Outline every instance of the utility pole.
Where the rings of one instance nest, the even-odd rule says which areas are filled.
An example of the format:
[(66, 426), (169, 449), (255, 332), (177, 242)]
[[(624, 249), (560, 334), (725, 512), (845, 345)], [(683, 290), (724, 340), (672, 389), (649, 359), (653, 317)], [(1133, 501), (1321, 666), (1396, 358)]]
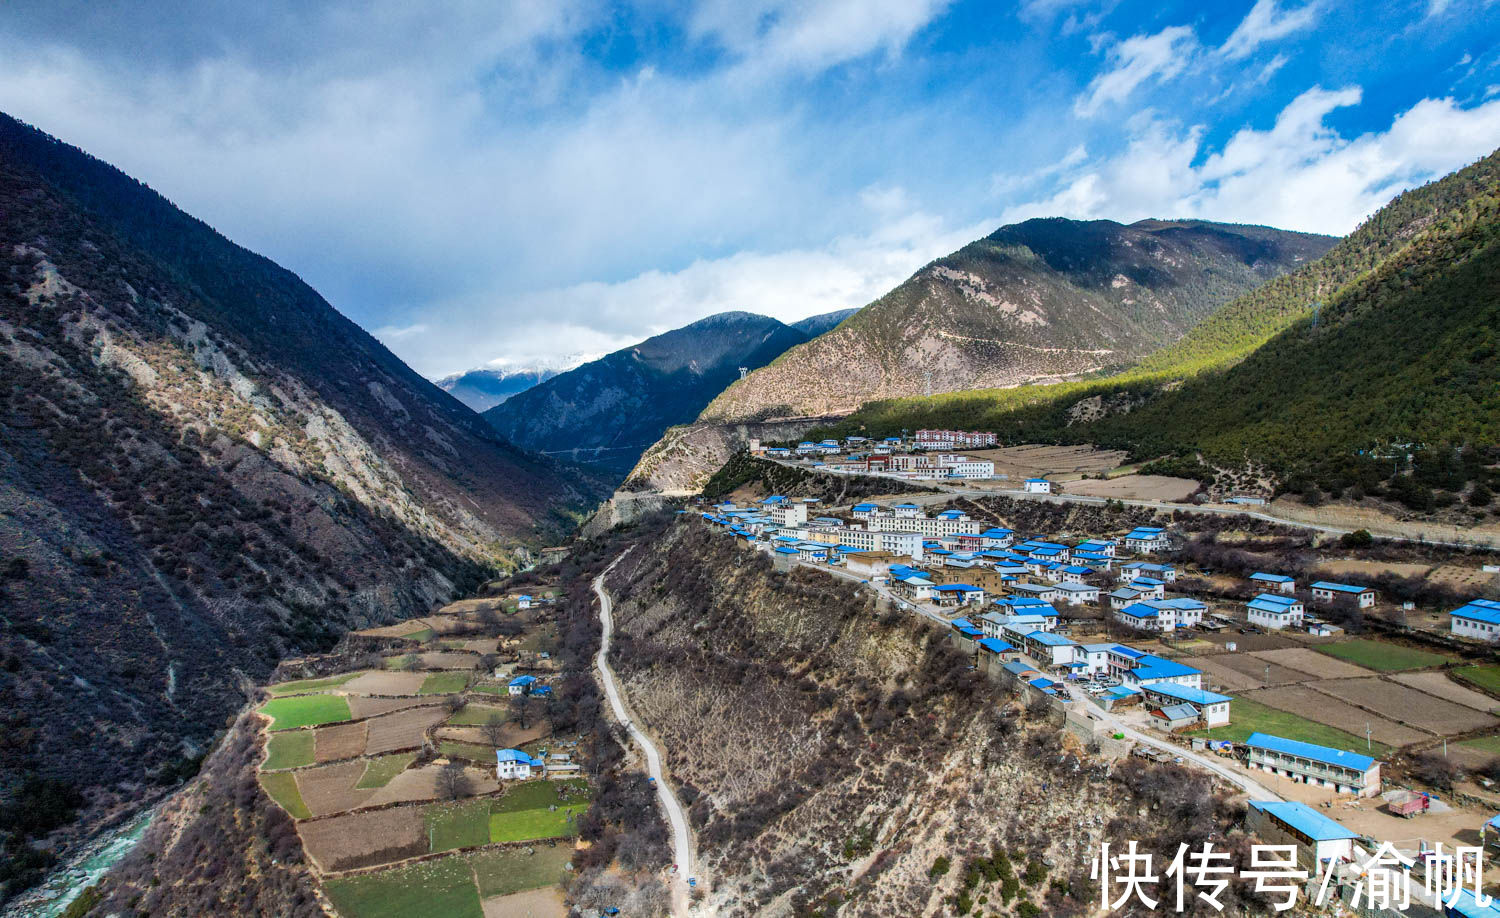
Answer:
[(1371, 735), (1372, 731), (1369, 722), (1367, 722), (1366, 732), (1367, 736), (1367, 751), (1372, 751)]

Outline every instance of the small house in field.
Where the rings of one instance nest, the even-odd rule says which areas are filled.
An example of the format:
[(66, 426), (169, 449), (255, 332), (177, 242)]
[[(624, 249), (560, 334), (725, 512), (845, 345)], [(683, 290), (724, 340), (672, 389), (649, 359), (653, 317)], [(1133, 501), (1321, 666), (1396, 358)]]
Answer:
[(534, 601), (532, 596), (525, 594), (517, 596), (517, 606), (518, 610), (526, 610), (531, 608)]
[(518, 749), (503, 749), (497, 751), (497, 777), (501, 780), (517, 780), (530, 778), (544, 772), (547, 766), (542, 759), (533, 757)]
[(1166, 550), (1169, 546), (1169, 541), (1163, 528), (1157, 527), (1139, 527), (1126, 534), (1123, 541), (1127, 549), (1137, 552), (1153, 552)]
[(1356, 607), (1361, 609), (1373, 607), (1376, 601), (1376, 592), (1373, 588), (1327, 581), (1319, 581), (1310, 585), (1314, 603), (1328, 606), (1339, 605)]
[(523, 675), (510, 680), (507, 686), (508, 694), (513, 695), (525, 695), (530, 694), (532, 687), (536, 681), (535, 677), (530, 675)]
[(1031, 478), (1025, 480), (1023, 488), (1026, 493), (1034, 493), (1047, 494), (1052, 492), (1052, 486), (1051, 482), (1043, 478)]
[(1259, 588), (1275, 592), (1286, 593), (1294, 593), (1296, 586), (1295, 579), (1288, 576), (1263, 572), (1254, 572), (1250, 576), (1251, 583)]
[(1451, 621), (1451, 632), (1456, 635), (1492, 642), (1500, 640), (1500, 602), (1484, 599), (1476, 599), (1449, 613)]

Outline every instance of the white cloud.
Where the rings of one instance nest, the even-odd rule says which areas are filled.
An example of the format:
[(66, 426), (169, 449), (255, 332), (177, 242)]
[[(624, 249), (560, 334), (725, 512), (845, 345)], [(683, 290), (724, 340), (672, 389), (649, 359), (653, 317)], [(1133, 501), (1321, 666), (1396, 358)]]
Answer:
[(494, 312), (494, 304), (485, 297), (439, 304), (434, 311), (449, 321), (433, 321), (425, 334), (401, 341), (403, 356), (424, 375), (435, 376), (500, 360), (523, 361), (526, 355), (558, 351), (612, 351), (719, 311), (742, 310), (790, 321), (844, 308), (863, 306), (894, 287), (926, 263), (992, 231), (993, 220), (956, 228), (922, 211), (895, 211), (907, 202), (899, 189), (868, 189), (862, 197), (870, 212), (870, 229), (863, 234), (840, 237), (823, 247), (769, 252), (743, 251), (717, 259), (700, 259), (677, 271), (649, 271), (615, 283), (587, 282), (531, 292), (517, 297), (507, 312), (531, 317), (525, 324), (484, 324), (472, 320)]
[(1332, 111), (1361, 103), (1358, 87), (1330, 90), (1314, 87), (1284, 107), (1269, 130), (1240, 129), (1217, 152), (1202, 149), (1203, 127), (1183, 129), (1156, 117), (1141, 121), (1124, 152), (1064, 174), (1052, 194), (1008, 208), (1001, 216), (1005, 222), (1045, 215), (1133, 220), (1151, 217), (1194, 217), (1344, 235), (1400, 191), (1445, 174), (1493, 151), (1500, 143), (1500, 99), (1464, 109), (1452, 99), (1425, 99), (1395, 117), (1388, 129), (1345, 138), (1325, 122)]
[(1108, 52), (1109, 68), (1095, 76), (1084, 93), (1075, 101), (1074, 110), (1079, 116), (1092, 117), (1106, 104), (1122, 102), (1144, 83), (1154, 80), (1159, 82), (1170, 79), (1183, 71), (1197, 51), (1198, 43), (1193, 28), (1186, 26), (1172, 26), (1154, 34), (1140, 34), (1113, 45)]
[(823, 69), (876, 52), (894, 54), (951, 4), (951, 0), (710, 0), (697, 6), (688, 24), (694, 37), (711, 39), (742, 60), (750, 70), (759, 73), (793, 70)]
[(1252, 8), (1218, 51), (1229, 59), (1238, 60), (1247, 57), (1262, 44), (1280, 39), (1297, 31), (1308, 28), (1317, 21), (1317, 2), (1310, 2), (1298, 8), (1286, 10), (1280, 9), (1277, 0), (1256, 0)]

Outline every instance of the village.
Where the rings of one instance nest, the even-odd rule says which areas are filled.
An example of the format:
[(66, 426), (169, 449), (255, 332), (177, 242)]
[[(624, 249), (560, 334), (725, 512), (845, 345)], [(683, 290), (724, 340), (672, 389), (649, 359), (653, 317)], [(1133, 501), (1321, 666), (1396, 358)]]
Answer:
[(455, 603), (427, 616), (349, 634), (338, 653), (284, 662), (257, 712), (264, 721), (265, 757), (259, 767), (259, 783), (290, 818), (325, 893), (341, 915), (378, 917), (393, 914), (458, 914), (483, 908), (486, 914), (565, 914), (559, 882), (577, 870), (580, 820), (597, 791), (586, 776), (575, 707), (560, 689), (566, 676), (556, 659), (555, 586), (546, 583)]
[[(919, 614), (941, 626), (982, 671), (1032, 705), (1051, 707), (1060, 722), (1106, 755), (1140, 755), (1205, 767), (1249, 795), (1248, 827), (1267, 840), (1296, 844), (1305, 866), (1337, 867), (1341, 882), (1354, 883), (1371, 852), (1390, 850), (1398, 868), (1421, 876), (1442, 851), (1482, 845), (1488, 864), (1500, 851), (1500, 674), (1489, 647), (1500, 637), (1500, 602), (1481, 597), (1426, 615), (1406, 601), (1392, 617), (1428, 624), (1400, 636), (1363, 627), (1394, 607), (1371, 585), (1345, 579), (1297, 579), (1274, 566), (1233, 577), (1179, 559), (1184, 538), (1169, 522), (1096, 532), (1018, 532), (977, 515), (949, 495), (920, 495), (826, 507), (815, 498), (743, 495), (680, 513), (734, 539), (747, 550), (766, 553), (778, 571), (802, 565), (855, 581), (893, 607)], [(893, 441), (802, 444), (802, 452), (867, 449), (866, 461), (899, 458)], [(940, 452), (932, 465), (896, 465), (917, 480), (940, 473), (962, 478), (976, 467)], [(943, 432), (921, 431), (914, 442), (940, 449), (984, 444)], [(1500, 914), (1469, 900), (1446, 911), (1464, 916)]]

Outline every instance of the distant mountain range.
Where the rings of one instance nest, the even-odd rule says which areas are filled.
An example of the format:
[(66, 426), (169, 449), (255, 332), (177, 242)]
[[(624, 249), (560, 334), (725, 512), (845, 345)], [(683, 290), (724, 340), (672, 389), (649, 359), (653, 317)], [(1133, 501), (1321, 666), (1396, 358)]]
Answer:
[(524, 365), (479, 368), (448, 376), (436, 381), (438, 386), (476, 411), (482, 412), (499, 404), (511, 397), (568, 370), (598, 358), (599, 354), (578, 354)]
[[(0, 729), (15, 741), (0, 744), (0, 801), (9, 813), (16, 788), (31, 787), (25, 807), (85, 791), (104, 813), (193, 771), (193, 760), (245, 699), (240, 683), (264, 677), (283, 656), (329, 647), (347, 629), (419, 614), (476, 588), (496, 567), (528, 561), (527, 549), (560, 539), (603, 492), (595, 478), (515, 449), (469, 409), (421, 377), (289, 271), (237, 245), (107, 164), (7, 116), (0, 116), (0, 468)], [(70, 806), (60, 804), (29, 820), (20, 837), (0, 824), (4, 861), (33, 864), (24, 844), (70, 821)], [(0, 883), (25, 879), (8, 871)]]
[[(821, 431), (880, 434), (908, 427), (968, 427), (996, 431), (1012, 442), (1088, 442), (1130, 450), (1139, 459), (1168, 455), (1178, 471), (1214, 480), (1215, 471), (1256, 467), (1283, 485), (1310, 481), (1326, 491), (1408, 489), (1413, 481), (1456, 492), (1489, 477), (1483, 452), (1500, 440), (1500, 340), (1500, 156), (1498, 152), (1461, 171), (1398, 196), (1318, 260), (1236, 299), (1178, 341), (1123, 373), (1083, 382), (875, 402)], [(1390, 478), (1403, 464), (1371, 458), (1391, 454), (1390, 444), (1409, 444), (1393, 454), (1418, 453), (1416, 476)], [(1403, 501), (1420, 510), (1425, 500), (1420, 494)]]
[(710, 400), (746, 370), (759, 369), (789, 349), (832, 327), (852, 313), (848, 310), (803, 319), (794, 326), (748, 312), (728, 312), (714, 315), (569, 370), (517, 394), (483, 414), (504, 437), (525, 448), (595, 465), (623, 478), (642, 453), (670, 426), (691, 421)]
[(690, 428), (673, 432), (646, 453), (630, 477), (629, 487), (680, 493), (697, 489), (742, 437), (738, 427), (746, 422), (846, 415), (872, 400), (1077, 377), (1126, 365), (1175, 340), (1234, 297), (1324, 254), (1336, 239), (1267, 228), (1192, 221), (1145, 220), (1128, 226), (1104, 220), (1037, 219), (1006, 227), (924, 267), (904, 283), (817, 338), (796, 347), (716, 396)]

